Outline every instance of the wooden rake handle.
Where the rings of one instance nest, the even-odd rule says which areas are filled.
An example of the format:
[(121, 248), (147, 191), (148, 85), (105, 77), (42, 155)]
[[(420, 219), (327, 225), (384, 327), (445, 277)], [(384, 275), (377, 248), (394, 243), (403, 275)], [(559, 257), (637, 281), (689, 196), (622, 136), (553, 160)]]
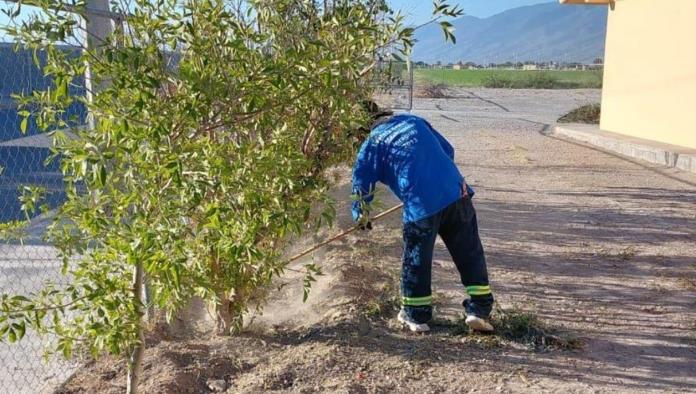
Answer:
[[(354, 232), (359, 229), (360, 225), (356, 225), (328, 239), (305, 250), (291, 257), (286, 263), (290, 263), (295, 261), (321, 248)], [(404, 204), (399, 204), (377, 215), (370, 220), (372, 221), (376, 221), (402, 208)]]

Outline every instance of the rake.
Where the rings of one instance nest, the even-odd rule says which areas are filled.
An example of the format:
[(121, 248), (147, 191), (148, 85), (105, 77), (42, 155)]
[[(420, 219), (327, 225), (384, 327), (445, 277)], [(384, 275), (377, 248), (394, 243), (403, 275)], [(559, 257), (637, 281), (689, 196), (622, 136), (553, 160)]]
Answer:
[[(356, 225), (332, 237), (309, 248), (304, 250), (288, 259), (286, 263), (291, 263), (321, 248), (352, 233), (356, 231), (360, 228), (360, 225)], [(377, 215), (370, 220), (376, 221), (381, 219), (402, 208), (404, 204), (399, 204)]]

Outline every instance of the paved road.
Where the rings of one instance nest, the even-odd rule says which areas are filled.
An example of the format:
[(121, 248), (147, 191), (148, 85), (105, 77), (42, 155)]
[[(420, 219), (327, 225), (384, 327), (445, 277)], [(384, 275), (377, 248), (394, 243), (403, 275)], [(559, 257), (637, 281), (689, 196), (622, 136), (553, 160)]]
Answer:
[[(44, 345), (51, 339), (41, 338), (29, 331), (24, 340), (17, 344), (0, 343), (0, 393), (50, 393), (74, 372), (74, 368), (72, 364), (59, 359), (47, 363), (43, 361)], [(37, 219), (30, 229), (30, 236), (23, 245), (12, 245), (0, 244), (0, 291), (12, 294), (24, 294), (39, 290), (45, 281), (50, 280), (56, 283), (64, 283), (65, 279), (60, 276), (61, 262), (57, 259), (55, 248), (42, 244), (40, 237), (49, 221)]]
[[(459, 90), (455, 99), (417, 101), (415, 111), (430, 120), (456, 147), (456, 161), (477, 191), (476, 201), (482, 236), (487, 251), (493, 286), (502, 304), (535, 312), (550, 322), (569, 328), (588, 341), (585, 350), (576, 354), (551, 353), (521, 356), (512, 352), (502, 354), (496, 368), (501, 370), (523, 368), (533, 377), (527, 391), (653, 391), (696, 392), (696, 215), (696, 175), (629, 160), (587, 146), (546, 135), (558, 116), (580, 105), (599, 101), (599, 91), (525, 91)], [(460, 309), (461, 289), (445, 248), (441, 244), (436, 251), (436, 286), (452, 297), (451, 310)], [(519, 380), (505, 384), (505, 390), (520, 391)]]

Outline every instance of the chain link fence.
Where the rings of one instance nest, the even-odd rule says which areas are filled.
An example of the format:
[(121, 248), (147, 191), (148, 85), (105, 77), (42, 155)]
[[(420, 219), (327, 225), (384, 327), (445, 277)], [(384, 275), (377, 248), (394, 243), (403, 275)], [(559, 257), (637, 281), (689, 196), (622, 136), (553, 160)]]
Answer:
[(413, 68), (410, 61), (385, 60), (378, 62), (375, 72), (373, 74), (374, 78), (372, 82), (375, 91), (374, 98), (378, 105), (382, 108), (405, 111), (410, 111), (413, 106), (413, 99), (414, 79)]
[[(22, 118), (15, 95), (27, 95), (47, 89), (53, 81), (43, 73), (44, 54), (18, 48), (11, 42), (1, 42), (8, 38), (0, 36), (0, 223), (27, 219), (27, 213), (23, 211), (20, 199), (25, 188), (36, 187), (41, 189), (43, 211), (30, 215), (31, 222), (25, 238), (20, 242), (0, 240), (0, 294), (25, 295), (41, 290), (47, 280), (57, 284), (67, 284), (68, 278), (60, 274), (62, 265), (57, 250), (46, 241), (44, 236), (53, 216), (53, 212), (66, 198), (59, 159), (50, 160), (52, 141), (50, 135), (40, 129), (31, 117), (22, 133)], [(22, 340), (14, 344), (0, 342), (0, 393), (51, 393), (76, 370), (78, 365), (58, 357), (45, 358), (44, 354), (46, 346), (52, 339), (48, 337), (41, 337), (30, 331)], [(413, 70), (409, 61), (384, 61), (377, 63), (374, 82), (376, 101), (384, 108), (409, 111), (412, 107), (413, 93)], [(72, 122), (85, 123), (86, 111), (83, 104), (76, 102), (65, 112), (64, 119)], [(85, 97), (84, 81), (76, 81), (69, 91), (75, 97)], [(68, 53), (78, 51), (72, 47), (66, 46), (61, 48)], [(177, 57), (172, 53), (171, 66), (175, 67)], [(102, 17), (113, 19), (110, 13)]]
[[(41, 203), (46, 206), (44, 211), (32, 215), (27, 237), (21, 241), (0, 241), (0, 292), (11, 294), (28, 294), (40, 290), (47, 280), (60, 284), (68, 281), (60, 274), (61, 264), (55, 249), (44, 241), (43, 236), (52, 216), (51, 212), (65, 200), (63, 182), (59, 167), (59, 160), (47, 161), (50, 155), (51, 137), (40, 131), (34, 120), (30, 118), (24, 134), (21, 130), (21, 120), (15, 95), (30, 95), (33, 91), (46, 89), (51, 83), (50, 77), (45, 77), (40, 65), (44, 58), (43, 54), (16, 48), (14, 43), (0, 43), (0, 224), (27, 218), (20, 201), (23, 187), (38, 187), (45, 191)], [(58, 357), (46, 359), (43, 351), (50, 337), (41, 337), (29, 331), (22, 340), (14, 344), (0, 342), (0, 393), (37, 393), (52, 392), (58, 384), (66, 380), (75, 369), (75, 365)], [(81, 123), (86, 118), (83, 104), (75, 103), (66, 112), (65, 117)], [(73, 95), (85, 95), (79, 83), (70, 89)], [(69, 47), (64, 47), (65, 52), (75, 51)]]

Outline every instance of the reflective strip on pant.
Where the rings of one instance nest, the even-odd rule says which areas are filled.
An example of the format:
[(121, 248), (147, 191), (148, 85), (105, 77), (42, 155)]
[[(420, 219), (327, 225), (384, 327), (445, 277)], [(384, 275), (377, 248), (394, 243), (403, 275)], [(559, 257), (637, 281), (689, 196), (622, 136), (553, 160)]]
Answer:
[(466, 286), (467, 293), (470, 295), (489, 295), (491, 294), (491, 290), (489, 285), (474, 285), (470, 286)]
[(402, 301), (404, 306), (428, 306), (432, 304), (432, 296), (426, 296), (424, 297), (403, 297)]

